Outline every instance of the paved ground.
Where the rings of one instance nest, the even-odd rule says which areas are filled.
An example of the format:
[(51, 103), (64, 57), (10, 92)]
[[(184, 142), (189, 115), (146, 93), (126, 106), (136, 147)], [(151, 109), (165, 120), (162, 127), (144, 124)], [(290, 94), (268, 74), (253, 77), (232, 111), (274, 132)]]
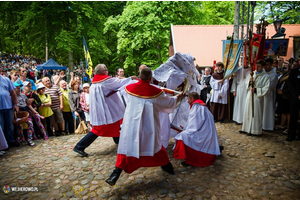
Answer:
[(10, 188), (17, 187), (38, 187), (39, 192), (10, 192), (6, 194), (0, 191), (0, 199), (39, 199), (132, 199), (181, 199), (185, 200), (192, 199), (210, 199), (214, 200), (221, 199), (262, 199), (269, 200), (282, 199), (291, 200), (300, 199), (300, 141), (285, 142), (285, 137), (279, 131), (271, 133), (264, 133), (262, 137), (252, 137), (237, 133), (242, 128), (232, 123), (223, 124), (217, 123), (217, 129), (219, 134), (220, 142), (225, 148), (223, 155), (219, 156), (214, 166), (203, 168), (190, 167), (186, 168), (180, 166), (181, 160), (172, 159), (172, 147), (175, 141), (171, 141), (167, 150), (171, 161), (175, 169), (176, 175), (171, 176), (161, 171), (160, 167), (150, 168), (142, 168), (131, 174), (122, 173), (117, 185), (112, 187), (105, 183), (105, 179), (109, 176), (115, 164), (117, 147), (113, 142), (112, 138), (98, 138), (86, 151), (92, 155), (84, 159), (72, 151), (75, 144), (81, 139), (83, 135), (71, 135), (52, 138), (48, 141), (38, 140), (34, 148), (27, 145), (10, 149), (5, 155), (0, 157), (0, 186), (9, 185)]

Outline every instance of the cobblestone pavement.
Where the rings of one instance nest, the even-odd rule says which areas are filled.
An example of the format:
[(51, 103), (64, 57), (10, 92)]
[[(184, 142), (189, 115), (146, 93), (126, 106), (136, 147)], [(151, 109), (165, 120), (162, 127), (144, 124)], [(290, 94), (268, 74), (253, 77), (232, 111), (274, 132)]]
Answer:
[(181, 199), (185, 200), (194, 199), (210, 199), (214, 200), (221, 199), (263, 199), (267, 200), (276, 199), (285, 199), (289, 200), (300, 199), (300, 141), (286, 142), (286, 137), (278, 131), (270, 133), (264, 132), (262, 137), (247, 136), (237, 132), (242, 128), (232, 123), (216, 123), (217, 129), (219, 134), (220, 142), (226, 148), (213, 166), (202, 168), (180, 166), (181, 160), (172, 159), (172, 153), (173, 139), (167, 149), (171, 162), (174, 166), (176, 175), (169, 175), (161, 171), (160, 167), (148, 168), (141, 168), (129, 175), (123, 172), (116, 185), (112, 187), (105, 183), (105, 179), (109, 176), (115, 165), (117, 147), (111, 138), (98, 138), (86, 151), (91, 155), (86, 158), (81, 157), (71, 150), (84, 135), (70, 135), (51, 138), (47, 141), (39, 140), (34, 147), (24, 145), (10, 149), (6, 154), (0, 157), (0, 186), (19, 187), (29, 187), (33, 186), (38, 188), (38, 192), (20, 192), (12, 191), (6, 194), (0, 190), (0, 199), (39, 199), (109, 199), (113, 200), (122, 199)]

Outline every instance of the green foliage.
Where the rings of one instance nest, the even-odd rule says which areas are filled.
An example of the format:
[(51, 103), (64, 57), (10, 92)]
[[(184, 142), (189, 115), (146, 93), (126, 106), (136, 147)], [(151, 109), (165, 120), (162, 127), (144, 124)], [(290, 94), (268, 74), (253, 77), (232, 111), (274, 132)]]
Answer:
[(272, 24), (275, 19), (276, 21), (276, 16), (277, 16), (282, 20), (284, 24), (299, 24), (300, 22), (300, 2), (298, 1), (258, 1), (256, 6), (255, 8), (256, 20), (258, 20), (263, 17), (267, 21)]
[[(1, 1), (0, 6), (4, 12), (0, 12), (0, 51), (33, 55), (40, 58), (45, 58), (46, 42), (49, 48), (49, 56), (55, 59), (58, 63), (67, 65), (69, 57), (69, 51), (73, 56), (76, 66), (84, 58), (82, 37), (84, 34), (94, 66), (100, 63), (105, 63), (110, 73), (115, 72), (117, 68), (121, 67), (125, 68), (125, 75), (137, 74), (139, 65), (145, 64), (155, 69), (168, 59), (170, 35), (170, 24), (177, 25), (222, 25), (234, 23), (234, 1), (130, 1), (126, 2), (116, 1), (34, 1), (23, 2)], [(299, 23), (299, 1), (289, 2), (271, 1), (273, 2), (257, 2), (255, 15), (259, 18), (264, 15), (270, 23), (274, 20), (272, 16), (278, 15), (286, 23)], [(273, 12), (269, 12), (271, 4)]]
[(202, 4), (201, 9), (204, 15), (203, 18), (202, 24), (212, 25), (216, 24), (219, 25), (234, 24), (235, 5), (234, 1), (203, 1)]
[(189, 24), (196, 24), (200, 22), (199, 15), (199, 9), (196, 8), (201, 4), (198, 2), (170, 2), (166, 1), (160, 2), (127, 2), (126, 6), (122, 14), (114, 17), (110, 17), (105, 24), (104, 33), (106, 34), (110, 34), (117, 39), (117, 54), (125, 58), (124, 63), (125, 73), (130, 74), (137, 72), (138, 65), (145, 64), (153, 68), (157, 67), (168, 59), (168, 51), (170, 32), (170, 24), (173, 23), (174, 25), (178, 24), (182, 25)]

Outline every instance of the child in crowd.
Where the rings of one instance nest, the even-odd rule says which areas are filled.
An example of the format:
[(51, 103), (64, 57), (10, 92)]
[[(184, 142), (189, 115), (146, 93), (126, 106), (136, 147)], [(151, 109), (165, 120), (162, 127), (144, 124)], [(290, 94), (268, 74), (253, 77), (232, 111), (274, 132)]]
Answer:
[[(38, 114), (32, 107), (30, 104), (31, 104), (31, 100), (29, 100), (26, 96), (26, 95), (21, 93), (21, 86), (22, 86), (17, 80), (14, 84), (16, 88), (15, 90), (17, 95), (18, 102), (17, 106), (18, 106), (20, 111), (25, 111), (29, 113), (29, 117), (27, 118), (26, 123), (28, 127), (27, 132), (27, 139), (28, 143), (30, 146), (34, 146), (36, 144), (31, 140), (33, 139), (37, 140), (37, 138), (35, 135), (35, 134), (32, 121), (32, 117), (31, 112), (34, 113)], [(25, 138), (23, 134), (23, 128), (22, 124), (18, 124), (18, 135), (20, 139), (20, 140), (25, 141)]]
[(37, 111), (38, 109), (41, 105), (42, 104), (40, 99), (38, 95), (32, 91), (32, 86), (30, 82), (26, 81), (24, 82), (23, 83), (23, 87), (24, 91), (23, 92), (26, 96), (28, 99), (32, 101), (31, 105), (36, 112), (31, 114), (33, 115), (32, 116), (39, 128), (42, 133), (45, 140), (49, 139), (46, 133), (45, 129), (41, 121), (41, 119), (44, 119), (44, 117), (39, 115), (39, 114)]
[(85, 115), (86, 121), (88, 123), (88, 127), (90, 131), (92, 128), (91, 124), (90, 124), (89, 107), (89, 87), (90, 87), (88, 83), (84, 83), (83, 86), (83, 91), (80, 96), (80, 104), (83, 110)]

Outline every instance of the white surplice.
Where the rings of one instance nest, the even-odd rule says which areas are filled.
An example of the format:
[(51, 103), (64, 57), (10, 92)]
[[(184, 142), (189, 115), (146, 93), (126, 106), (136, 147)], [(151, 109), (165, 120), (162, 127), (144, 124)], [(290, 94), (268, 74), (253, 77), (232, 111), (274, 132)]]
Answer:
[[(212, 94), (210, 100), (211, 102), (223, 104), (227, 104), (228, 98), (227, 92), (229, 87), (229, 80), (227, 79), (225, 79), (223, 83), (217, 83), (221, 80), (217, 80), (213, 78), (213, 76), (212, 75), (210, 82), (210, 83), (212, 90)], [(223, 98), (219, 99), (219, 95), (223, 96), (221, 97)]]
[[(149, 99), (140, 98), (129, 94), (127, 96), (127, 105), (124, 116), (123, 121), (120, 137), (120, 142), (118, 148), (118, 154), (123, 154), (129, 157), (134, 157), (138, 158), (141, 156), (152, 156), (156, 153), (161, 150), (162, 146), (160, 132), (161, 131), (159, 112), (168, 113), (174, 112), (176, 104), (177, 96), (167, 96), (164, 92), (161, 95), (155, 98)], [(169, 126), (169, 124), (165, 124), (165, 126)]]
[(205, 106), (195, 103), (192, 107), (189, 114), (188, 120), (185, 127), (183, 131), (178, 134), (175, 138), (177, 140), (182, 140), (184, 144), (197, 151), (202, 151), (200, 152), (216, 155), (220, 155), (220, 151), (217, 132), (216, 129), (213, 116), (209, 110)]
[(275, 107), (276, 95), (276, 86), (278, 82), (278, 76), (276, 72), (276, 69), (272, 67), (272, 68), (269, 72), (265, 72), (270, 76), (270, 85), (268, 93), (264, 96), (263, 116), (263, 120), (262, 129), (264, 130), (268, 130), (272, 131), (274, 130), (275, 122), (275, 113), (276, 105)]
[(238, 69), (236, 73), (236, 76), (234, 76), (231, 88), (231, 93), (236, 92), (236, 95), (234, 99), (233, 117), (233, 121), (237, 122), (238, 123), (242, 123), (246, 96), (247, 94), (247, 90), (245, 89), (245, 85), (244, 83), (247, 76), (250, 72), (250, 68), (245, 69), (245, 68), (242, 67)]
[(254, 88), (256, 88), (256, 93), (254, 93), (254, 117), (252, 117), (252, 93), (249, 86), (249, 83), (251, 75), (249, 74), (246, 79), (245, 82), (245, 89), (247, 88), (248, 92), (247, 93), (244, 112), (243, 120), (242, 131), (253, 134), (258, 135), (262, 134), (262, 130), (263, 108), (263, 98), (267, 93), (269, 88), (270, 82), (270, 78), (268, 74), (267, 75), (263, 68), (263, 70), (260, 74), (256, 74), (256, 70), (253, 76), (254, 84)]
[(115, 91), (122, 86), (128, 83), (132, 79), (130, 78), (121, 79), (115, 78), (111, 78), (99, 83), (93, 83), (91, 86), (89, 91), (90, 95), (90, 107), (89, 111), (90, 115), (90, 123), (94, 126), (99, 126), (107, 124), (111, 124), (123, 118), (125, 109), (125, 107), (118, 94), (115, 93), (108, 97), (105, 96), (113, 91)]

